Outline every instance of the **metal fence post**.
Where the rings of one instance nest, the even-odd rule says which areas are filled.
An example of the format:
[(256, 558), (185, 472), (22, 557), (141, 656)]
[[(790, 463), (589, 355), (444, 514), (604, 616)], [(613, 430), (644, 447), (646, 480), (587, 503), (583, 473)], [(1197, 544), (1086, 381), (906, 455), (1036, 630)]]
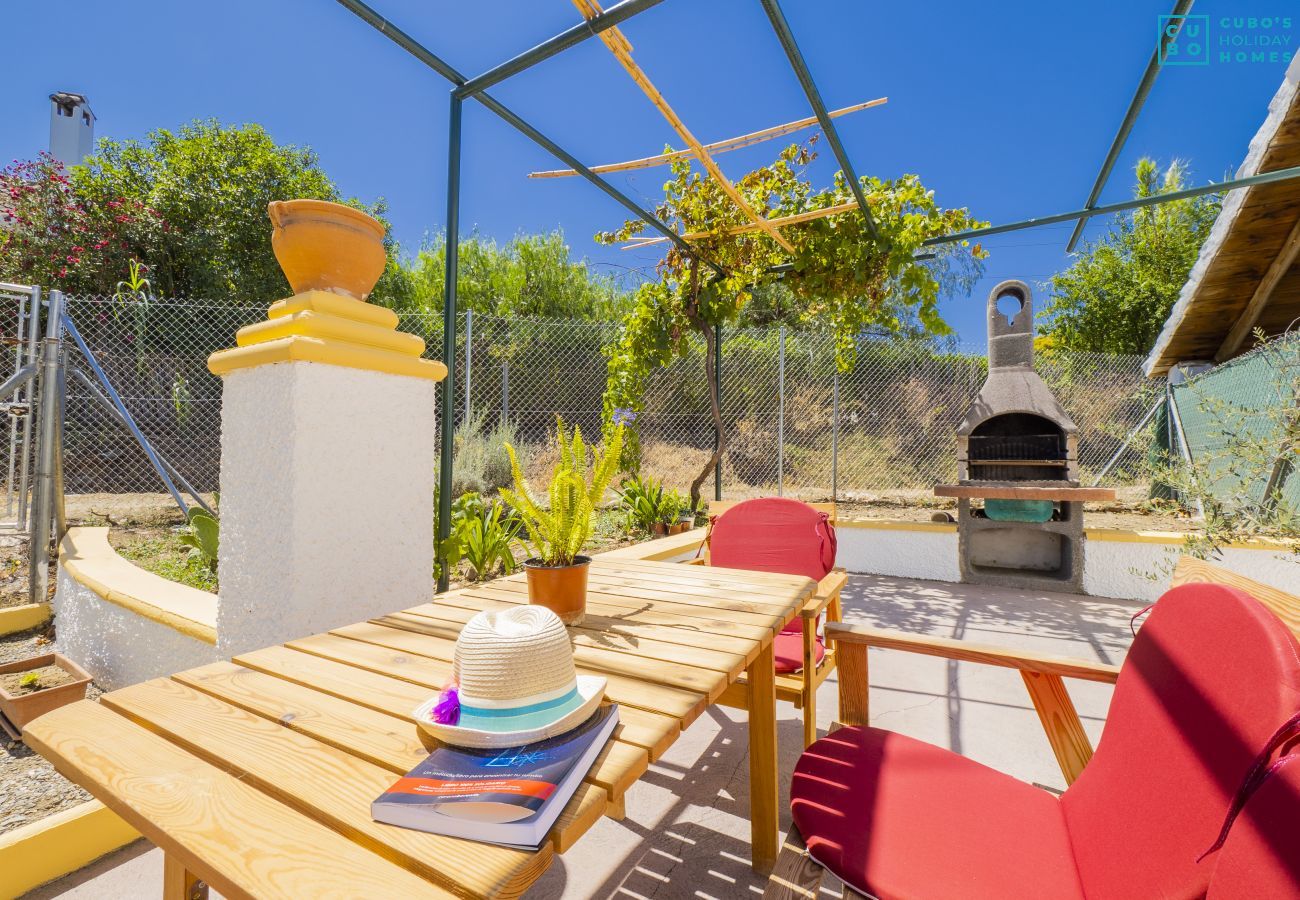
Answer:
[(49, 301), (46, 333), (42, 348), (42, 367), (40, 377), (40, 428), (38, 434), (38, 458), (32, 512), (32, 524), (29, 541), (29, 600), (34, 603), (45, 601), (48, 591), (48, 570), (53, 504), (54, 472), (57, 451), (56, 440), (59, 407), (58, 393), (63, 294), (59, 291), (51, 291)]
[(502, 361), (502, 388), (501, 411), (501, 420), (503, 424), (509, 422), (509, 361)]
[[(436, 528), (435, 558), (440, 556), (440, 548), (450, 534), (451, 498), (454, 457), (454, 415), (455, 342), (458, 265), (459, 214), (461, 150), (462, 101), (452, 94), (449, 107), (446, 245), (444, 282), (443, 339), (444, 364), (448, 370), (441, 391), (440, 458)], [(444, 564), (439, 566), (437, 592), (445, 592), (449, 585), (448, 567)]]
[(833, 373), (832, 394), (832, 468), (831, 472), (832, 488), (832, 503), (838, 503), (838, 449), (840, 416), (839, 399), (839, 377), (838, 366), (837, 364)]
[[(719, 413), (723, 410), (722, 383), (722, 327), (719, 323), (714, 330), (715, 354), (713, 375), (718, 399)], [(720, 455), (715, 470), (714, 499), (718, 501), (722, 500), (722, 459)], [(715, 424), (715, 453), (721, 446), (721, 432)]]
[[(36, 387), (34, 382), (27, 386), (23, 392), (15, 395), (15, 401), (19, 401), (25, 396), (28, 409), (23, 418), (21, 439), (22, 455), (19, 466), (18, 510), (16, 520), (18, 529), (29, 525), (29, 501), (30, 471), (32, 444), (32, 416), (35, 411)], [(28, 321), (26, 333), (26, 343), (27, 363), (32, 366), (36, 365), (39, 342), (38, 331), (40, 322), (41, 290), (40, 286), (33, 286), (28, 311)]]
[(780, 325), (778, 335), (778, 418), (777, 441), (778, 487), (778, 496), (783, 496), (784, 482), (784, 435), (785, 413), (785, 365), (786, 331), (785, 325)]
[(472, 327), (472, 309), (467, 309), (465, 313), (466, 325), (464, 384), (464, 414), (463, 421), (467, 423), (471, 420), (472, 408), (471, 393), (472, 343), (473, 332)]

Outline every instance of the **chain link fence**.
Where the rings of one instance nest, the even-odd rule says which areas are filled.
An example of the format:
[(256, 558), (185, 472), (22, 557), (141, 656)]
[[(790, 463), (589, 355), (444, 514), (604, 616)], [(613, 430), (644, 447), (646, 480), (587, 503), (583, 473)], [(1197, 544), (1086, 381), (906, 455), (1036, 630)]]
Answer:
[[(955, 427), (986, 377), (983, 347), (937, 351), (929, 344), (865, 339), (853, 372), (838, 373), (830, 335), (769, 328), (729, 331), (722, 342), (722, 399), (729, 446), (723, 462), (723, 496), (738, 497), (779, 491), (791, 496), (856, 498), (882, 492), (925, 489), (956, 477)], [(219, 489), (221, 381), (207, 371), (207, 356), (232, 344), (238, 328), (265, 319), (264, 307), (232, 307), (180, 301), (121, 302), (99, 296), (69, 298), (68, 313), (149, 442), (201, 492)], [(600, 432), (606, 365), (603, 349), (618, 335), (617, 323), (504, 318), (465, 314), (458, 325), (453, 423), (517, 442), (539, 476), (550, 467), (545, 455), (529, 451), (544, 442), (558, 415), (594, 436)], [(1139, 357), (1051, 353), (1039, 355), (1038, 370), (1079, 425), (1083, 473), (1096, 473), (1117, 450), (1163, 388), (1143, 379)], [(702, 468), (715, 445), (702, 341), (696, 341), (686, 356), (652, 375), (638, 420), (643, 472), (683, 489)], [(70, 344), (63, 476), (67, 494), (160, 494), (160, 481), (140, 447), (77, 371), (86, 367)], [(441, 315), (407, 313), (398, 327), (425, 339), (429, 358), (443, 358)], [(1142, 450), (1132, 449), (1109, 471), (1108, 482), (1140, 483), (1148, 470)]]
[(1208, 476), (1206, 490), (1217, 497), (1247, 498), (1252, 504), (1262, 504), (1267, 498), (1300, 513), (1300, 395), (1300, 331), (1290, 331), (1239, 357), (1171, 388), (1176, 414), (1174, 425), (1175, 446)]

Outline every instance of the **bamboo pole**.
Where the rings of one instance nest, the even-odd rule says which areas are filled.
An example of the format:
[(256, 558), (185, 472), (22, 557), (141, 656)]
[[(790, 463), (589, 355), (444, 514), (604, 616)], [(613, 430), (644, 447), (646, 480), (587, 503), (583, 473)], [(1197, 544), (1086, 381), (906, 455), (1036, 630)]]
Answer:
[[(806, 128), (817, 125), (819, 120), (814, 116), (770, 127), (739, 136), (703, 145), (712, 155), (750, 146)], [(619, 163), (594, 166), (590, 171), (602, 173), (654, 167), (694, 154), (689, 150), (679, 150)], [(888, 97), (883, 97), (830, 111), (829, 116), (835, 118), (855, 112), (883, 105), (888, 102)], [(556, 178), (574, 176), (578, 174), (573, 168), (541, 171), (529, 173), (528, 178)]]
[[(784, 227), (856, 210), (859, 206), (854, 200), (850, 202), (766, 220), (769, 224), (779, 227)], [(629, 239), (620, 249), (635, 249), (667, 242), (667, 238), (638, 238)], [(730, 235), (747, 233), (759, 230), (759, 226), (755, 222), (726, 228), (723, 233)], [(700, 231), (680, 236), (685, 240), (706, 238), (714, 235), (714, 232)]]
[[(681, 138), (717, 184), (750, 220), (789, 253), (795, 249), (780, 233), (777, 227), (769, 222), (745, 200), (738, 190), (722, 172), (703, 145), (687, 127), (631, 56), (631, 46), (616, 25), (599, 33), (599, 37)], [(597, 0), (572, 0), (587, 21), (594, 18), (603, 11)]]

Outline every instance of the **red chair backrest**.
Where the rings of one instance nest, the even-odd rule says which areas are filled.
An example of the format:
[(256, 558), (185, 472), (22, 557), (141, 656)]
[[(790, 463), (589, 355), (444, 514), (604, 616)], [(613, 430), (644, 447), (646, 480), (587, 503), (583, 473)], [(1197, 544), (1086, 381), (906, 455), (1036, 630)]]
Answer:
[(805, 576), (819, 581), (833, 569), (836, 553), (836, 536), (827, 514), (798, 501), (784, 498), (760, 498), (739, 503), (716, 518), (712, 524), (709, 541), (710, 564), (716, 566)]
[(1237, 900), (1244, 897), (1253, 900), (1293, 900), (1300, 895), (1300, 756), (1288, 756), (1249, 798), (1234, 822), (1215, 863), (1206, 900)]
[(1157, 603), (1133, 643), (1119, 675), (1103, 734), (1093, 759), (1061, 799), (1082, 884), (1088, 896), (1112, 898), (1191, 898), (1205, 895), (1219, 854), (1196, 860), (1215, 841), (1236, 791), (1275, 731), (1300, 708), (1300, 649), (1290, 631), (1258, 601), (1233, 588), (1205, 583), (1180, 586), (1167, 592)]

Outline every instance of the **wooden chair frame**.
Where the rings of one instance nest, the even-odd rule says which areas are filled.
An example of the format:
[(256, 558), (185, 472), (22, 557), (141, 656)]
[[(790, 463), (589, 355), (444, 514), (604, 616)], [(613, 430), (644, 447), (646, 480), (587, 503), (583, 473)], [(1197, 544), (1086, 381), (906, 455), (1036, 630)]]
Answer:
[[(1069, 678), (1114, 683), (1120, 670), (1118, 666), (943, 638), (911, 634), (842, 623), (827, 624), (826, 639), (836, 645), (839, 667), (839, 718), (831, 728), (868, 724), (868, 648), (901, 650), (950, 659), (1018, 669), (1068, 785), (1075, 781), (1094, 753), (1062, 679)], [(1300, 598), (1192, 557), (1183, 556), (1176, 566), (1170, 587), (1199, 582), (1223, 584), (1244, 591), (1263, 603), (1300, 638)], [(769, 900), (796, 898), (816, 900), (823, 868), (812, 860), (797, 829), (792, 824), (764, 895)], [(845, 885), (845, 898), (862, 896)]]
[[(816, 662), (817, 619), (825, 613), (827, 629), (842, 618), (841, 592), (847, 581), (847, 574), (843, 568), (836, 567), (820, 581), (816, 592), (800, 613), (803, 623), (803, 669), (797, 673), (777, 673), (776, 678), (776, 697), (791, 703), (802, 712), (804, 747), (810, 746), (817, 738), (817, 690), (836, 668), (836, 651), (828, 645), (820, 662)], [(728, 690), (718, 702), (734, 708), (745, 708), (744, 679)], [(721, 515), (741, 501), (713, 501), (709, 506), (710, 516)], [(827, 514), (832, 527), (836, 521), (835, 503), (809, 503), (811, 507)], [(710, 565), (709, 550), (706, 542), (701, 556), (688, 562), (694, 565)]]

